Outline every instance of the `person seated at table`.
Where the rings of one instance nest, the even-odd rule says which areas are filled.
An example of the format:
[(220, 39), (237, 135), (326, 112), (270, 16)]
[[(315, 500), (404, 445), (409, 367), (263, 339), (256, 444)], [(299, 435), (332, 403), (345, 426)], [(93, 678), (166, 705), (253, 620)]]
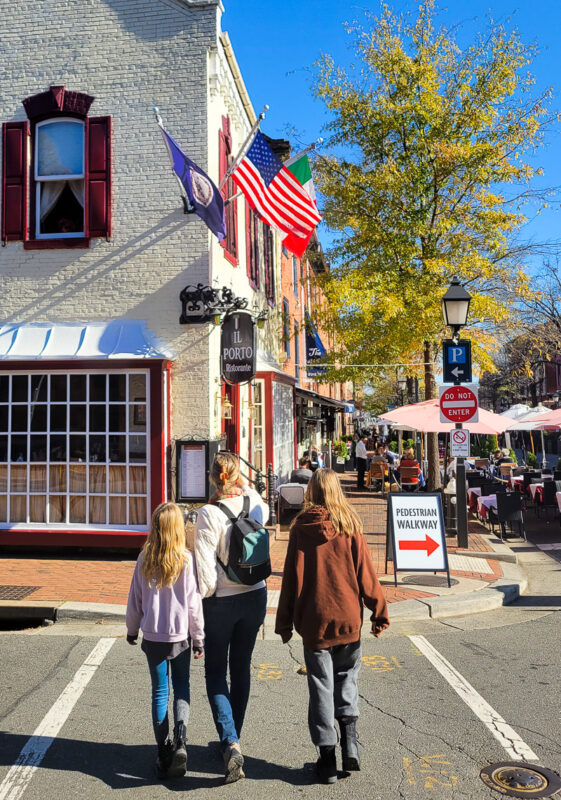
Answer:
[(386, 441), (383, 446), (383, 454), (386, 460), (390, 464), (395, 464), (399, 459), (398, 453), (394, 452), (389, 449), (389, 445)]
[(313, 475), (313, 474), (308, 456), (302, 456), (299, 460), (297, 469), (291, 471), (290, 482), (295, 483), (307, 484)]
[(497, 450), (495, 453), (494, 465), (496, 469), (495, 468), (495, 473), (497, 474), (501, 471), (497, 469), (503, 464), (514, 464), (514, 459), (510, 456), (510, 452), (508, 448), (504, 448), (501, 450)]
[(414, 478), (411, 482), (414, 483), (420, 483), (422, 488), (425, 484), (425, 483), (419, 463), (416, 459), (414, 451), (411, 447), (404, 451), (398, 468), (401, 473), (401, 467), (416, 467), (418, 472), (416, 481)]
[(376, 449), (374, 454), (371, 459), (371, 463), (388, 463), (388, 462), (384, 454), (383, 446), (378, 446)]

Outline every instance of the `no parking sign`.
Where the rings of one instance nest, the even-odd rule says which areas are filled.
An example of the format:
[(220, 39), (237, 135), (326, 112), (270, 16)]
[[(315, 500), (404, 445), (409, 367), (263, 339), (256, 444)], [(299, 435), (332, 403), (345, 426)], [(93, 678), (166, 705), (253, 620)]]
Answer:
[(452, 457), (454, 458), (458, 457), (469, 458), (470, 454), (470, 435), (468, 430), (464, 429), (455, 429), (451, 431), (450, 438), (450, 452)]

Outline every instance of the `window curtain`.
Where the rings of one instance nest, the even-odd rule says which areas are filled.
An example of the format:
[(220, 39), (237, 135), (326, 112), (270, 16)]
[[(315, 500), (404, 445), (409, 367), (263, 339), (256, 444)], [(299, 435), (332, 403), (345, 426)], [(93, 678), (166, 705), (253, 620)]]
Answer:
[(55, 206), (67, 183), (80, 206), (84, 207), (84, 179), (77, 179), (75, 180), (68, 180), (42, 181), (41, 197), (40, 204), (40, 217), (42, 222), (45, 219)]

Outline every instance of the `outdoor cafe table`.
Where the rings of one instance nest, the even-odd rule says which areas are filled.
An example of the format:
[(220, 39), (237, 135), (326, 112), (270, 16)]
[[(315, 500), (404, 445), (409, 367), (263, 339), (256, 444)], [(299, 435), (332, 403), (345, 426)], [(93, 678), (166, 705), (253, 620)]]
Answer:
[(514, 489), (516, 487), (520, 488), (519, 487), (523, 485), (524, 480), (524, 476), (513, 476), (511, 475), (508, 480), (508, 485), (510, 489)]
[(477, 509), (478, 498), (480, 497), (482, 492), (481, 487), (473, 487), (468, 489), (468, 504), (469, 510), (475, 513)]
[(561, 513), (561, 492), (556, 492), (556, 499), (558, 507)]
[(544, 483), (535, 483), (533, 484), (529, 484), (529, 488), (533, 502), (535, 502), (536, 492), (539, 496), (543, 493), (543, 489)]
[(486, 520), (488, 517), (488, 513), (490, 508), (497, 509), (497, 497), (495, 493), (491, 495), (478, 497), (477, 502), (477, 507), (478, 513), (481, 519)]

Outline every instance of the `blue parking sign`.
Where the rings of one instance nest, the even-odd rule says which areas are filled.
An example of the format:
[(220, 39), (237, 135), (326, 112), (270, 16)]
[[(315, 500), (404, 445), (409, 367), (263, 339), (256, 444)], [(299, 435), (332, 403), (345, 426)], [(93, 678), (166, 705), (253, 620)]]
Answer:
[(471, 352), (471, 340), (459, 340), (458, 342), (448, 339), (443, 342), (443, 383), (472, 383)]

